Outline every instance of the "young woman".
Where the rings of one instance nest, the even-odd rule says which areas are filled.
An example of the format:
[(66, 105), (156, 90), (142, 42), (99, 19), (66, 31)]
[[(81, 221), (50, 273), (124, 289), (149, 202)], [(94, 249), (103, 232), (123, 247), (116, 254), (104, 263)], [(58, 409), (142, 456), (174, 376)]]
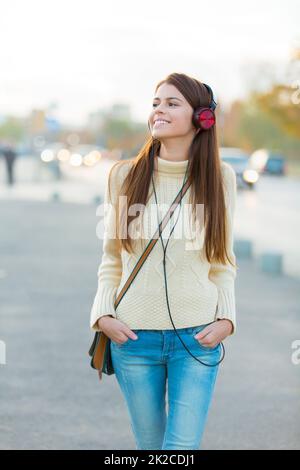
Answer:
[[(111, 340), (111, 354), (116, 377), (127, 405), (137, 449), (199, 449), (221, 357), (221, 342), (236, 330), (235, 297), (236, 259), (233, 249), (233, 223), (236, 195), (236, 179), (234, 170), (219, 158), (215, 120), (201, 127), (194, 113), (200, 107), (210, 107), (213, 101), (211, 89), (199, 81), (184, 74), (173, 73), (157, 84), (148, 123), (151, 135), (136, 158), (115, 163), (110, 171), (105, 194), (106, 211), (102, 261), (98, 271), (98, 288), (91, 311), (90, 324), (93, 331), (103, 331)], [(191, 183), (169, 223), (170, 230), (166, 233), (167, 226), (118, 306), (114, 308), (115, 299), (187, 178)], [(173, 235), (175, 223), (180, 220), (188, 233)], [(203, 208), (204, 222), (199, 231), (199, 218), (195, 216), (197, 207)], [(184, 209), (190, 208), (189, 216)]]

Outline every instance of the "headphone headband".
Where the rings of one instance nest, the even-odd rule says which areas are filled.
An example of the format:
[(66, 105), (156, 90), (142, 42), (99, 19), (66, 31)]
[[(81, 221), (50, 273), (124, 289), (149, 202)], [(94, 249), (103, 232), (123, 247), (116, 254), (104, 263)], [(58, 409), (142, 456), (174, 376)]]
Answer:
[(216, 100), (213, 92), (210, 86), (202, 82), (202, 83), (207, 89), (211, 97), (211, 102), (209, 106), (210, 110), (211, 108), (213, 112), (214, 111), (217, 105), (217, 101)]

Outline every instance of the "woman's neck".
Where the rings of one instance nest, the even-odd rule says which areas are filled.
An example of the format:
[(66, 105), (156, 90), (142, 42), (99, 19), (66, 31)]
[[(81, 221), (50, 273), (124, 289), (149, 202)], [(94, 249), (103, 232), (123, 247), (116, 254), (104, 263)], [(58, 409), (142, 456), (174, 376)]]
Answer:
[(160, 174), (164, 174), (166, 175), (178, 177), (184, 175), (186, 171), (188, 163), (188, 160), (171, 161), (169, 160), (164, 159), (159, 156), (156, 156), (154, 162), (154, 170)]
[(189, 150), (191, 144), (190, 140), (186, 140), (180, 141), (176, 140), (171, 142), (172, 141), (161, 142), (158, 156), (162, 159), (169, 161), (179, 162), (180, 161), (188, 160)]

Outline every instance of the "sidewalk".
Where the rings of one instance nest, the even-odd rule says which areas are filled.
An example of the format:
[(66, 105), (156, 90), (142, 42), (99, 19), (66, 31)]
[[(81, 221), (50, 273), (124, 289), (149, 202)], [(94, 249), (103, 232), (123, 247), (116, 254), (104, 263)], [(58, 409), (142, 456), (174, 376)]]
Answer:
[[(97, 284), (96, 273), (101, 257), (101, 243), (96, 237), (96, 206), (34, 201), (0, 201), (1, 230), (0, 235), (0, 339), (6, 343), (7, 365), (0, 365), (0, 387), (2, 394), (0, 405), (0, 449), (135, 449), (126, 407), (115, 376), (105, 376), (100, 383), (96, 373), (91, 367), (88, 351), (93, 335), (89, 328), (89, 315)], [(299, 281), (288, 277), (273, 278), (260, 272), (255, 263), (238, 260), (239, 268), (236, 286), (238, 325), (236, 334), (225, 341), (226, 357), (221, 366), (203, 443), (204, 449), (300, 449), (300, 365), (294, 365), (291, 360), (291, 342), (300, 338)]]
[(104, 184), (87, 184), (86, 182), (72, 181), (67, 181), (62, 181), (42, 182), (33, 184), (25, 183), (18, 183), (11, 187), (2, 185), (0, 185), (0, 200), (19, 201), (50, 201), (54, 198), (58, 197), (63, 202), (83, 204), (92, 204), (94, 199), (99, 197), (103, 199), (104, 188)]
[(105, 159), (91, 171), (88, 167), (73, 168), (67, 165), (61, 165), (61, 179), (56, 179), (46, 165), (35, 159), (25, 158), (20, 158), (16, 160), (15, 177), (15, 183), (11, 186), (7, 185), (6, 180), (6, 172), (3, 160), (0, 159), (0, 200), (51, 201), (53, 198), (58, 196), (61, 201), (84, 204), (91, 204), (96, 197), (103, 197), (104, 189), (108, 172), (114, 162), (105, 160)]

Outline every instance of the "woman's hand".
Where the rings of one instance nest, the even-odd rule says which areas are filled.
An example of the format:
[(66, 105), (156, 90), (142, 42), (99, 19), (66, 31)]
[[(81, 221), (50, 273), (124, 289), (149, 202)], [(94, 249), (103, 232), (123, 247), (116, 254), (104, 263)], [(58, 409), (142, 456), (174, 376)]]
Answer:
[(134, 340), (138, 339), (138, 337), (127, 325), (108, 314), (101, 317), (97, 322), (99, 327), (105, 334), (107, 336), (113, 341), (119, 344), (123, 344), (125, 342), (130, 338)]
[(227, 319), (219, 319), (214, 322), (206, 327), (200, 332), (195, 335), (195, 339), (199, 340), (200, 344), (206, 347), (214, 348), (216, 346), (232, 333), (233, 325), (231, 321)]

